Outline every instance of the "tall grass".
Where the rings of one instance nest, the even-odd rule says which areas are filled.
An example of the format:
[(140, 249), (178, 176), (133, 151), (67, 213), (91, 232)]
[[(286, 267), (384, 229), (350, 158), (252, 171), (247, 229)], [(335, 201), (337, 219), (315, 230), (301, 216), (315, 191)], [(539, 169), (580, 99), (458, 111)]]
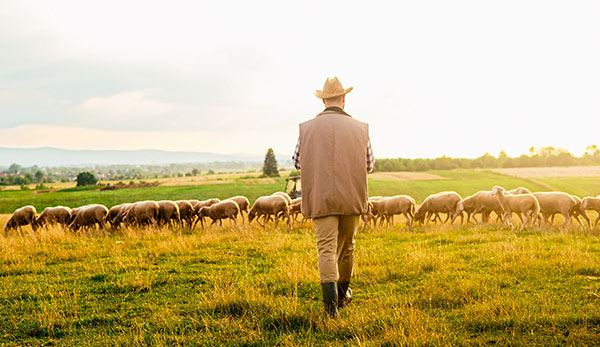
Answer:
[(318, 345), (327, 344), (374, 345), (539, 344), (598, 345), (600, 340), (600, 243), (597, 233), (576, 227), (566, 230), (550, 228), (513, 232), (495, 226), (477, 227), (440, 226), (407, 230), (402, 223), (384, 229), (368, 229), (358, 234), (355, 271), (352, 283), (356, 299), (341, 311), (341, 319), (331, 321), (323, 318), (313, 230), (308, 223), (294, 228), (263, 229), (254, 225), (215, 227), (204, 231), (166, 228), (99, 230), (75, 234), (56, 227), (34, 233), (25, 228), (22, 236), (15, 232), (0, 238), (0, 344), (115, 345), (217, 344), (246, 345)]

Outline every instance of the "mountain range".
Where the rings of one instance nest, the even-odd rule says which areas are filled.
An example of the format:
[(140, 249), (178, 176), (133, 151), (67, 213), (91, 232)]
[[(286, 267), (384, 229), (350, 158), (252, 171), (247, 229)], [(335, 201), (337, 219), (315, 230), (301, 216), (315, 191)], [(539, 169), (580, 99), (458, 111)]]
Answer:
[[(149, 149), (141, 150), (72, 150), (48, 147), (34, 148), (14, 148), (0, 147), (0, 167), (7, 167), (13, 163), (26, 167), (36, 165), (42, 167), (105, 165), (160, 165), (182, 163), (202, 163), (239, 161), (246, 162), (260, 162), (264, 161), (264, 156), (248, 154), (222, 154), (207, 152), (197, 152), (169, 151)], [(279, 155), (275, 157), (281, 165), (289, 164), (291, 155)]]

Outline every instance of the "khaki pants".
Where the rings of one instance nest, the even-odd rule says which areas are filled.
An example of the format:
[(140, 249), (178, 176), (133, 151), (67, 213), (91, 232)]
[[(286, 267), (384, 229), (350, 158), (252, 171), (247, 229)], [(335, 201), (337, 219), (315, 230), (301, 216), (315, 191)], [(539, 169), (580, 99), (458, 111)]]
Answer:
[(314, 219), (317, 245), (318, 251), (318, 263), (320, 279), (321, 283), (331, 282), (335, 281), (340, 282), (349, 282), (353, 271), (355, 236), (358, 228), (360, 215), (353, 215), (351, 216), (330, 216)]

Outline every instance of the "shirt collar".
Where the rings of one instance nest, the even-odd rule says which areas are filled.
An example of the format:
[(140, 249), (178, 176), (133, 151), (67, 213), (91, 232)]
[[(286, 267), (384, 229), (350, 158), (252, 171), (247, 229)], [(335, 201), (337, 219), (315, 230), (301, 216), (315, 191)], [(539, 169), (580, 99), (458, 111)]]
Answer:
[(335, 106), (329, 106), (331, 107), (327, 107), (323, 112), (331, 111), (345, 115), (351, 117), (351, 116), (344, 111), (341, 107)]

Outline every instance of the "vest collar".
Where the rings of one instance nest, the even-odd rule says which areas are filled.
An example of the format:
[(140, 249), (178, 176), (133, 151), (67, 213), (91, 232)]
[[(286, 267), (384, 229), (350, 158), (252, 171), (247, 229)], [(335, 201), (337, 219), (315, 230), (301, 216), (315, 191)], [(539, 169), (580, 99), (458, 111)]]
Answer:
[(350, 115), (346, 113), (343, 109), (337, 106), (329, 106), (331, 107), (327, 107), (321, 114), (328, 112), (342, 114), (351, 117)]

